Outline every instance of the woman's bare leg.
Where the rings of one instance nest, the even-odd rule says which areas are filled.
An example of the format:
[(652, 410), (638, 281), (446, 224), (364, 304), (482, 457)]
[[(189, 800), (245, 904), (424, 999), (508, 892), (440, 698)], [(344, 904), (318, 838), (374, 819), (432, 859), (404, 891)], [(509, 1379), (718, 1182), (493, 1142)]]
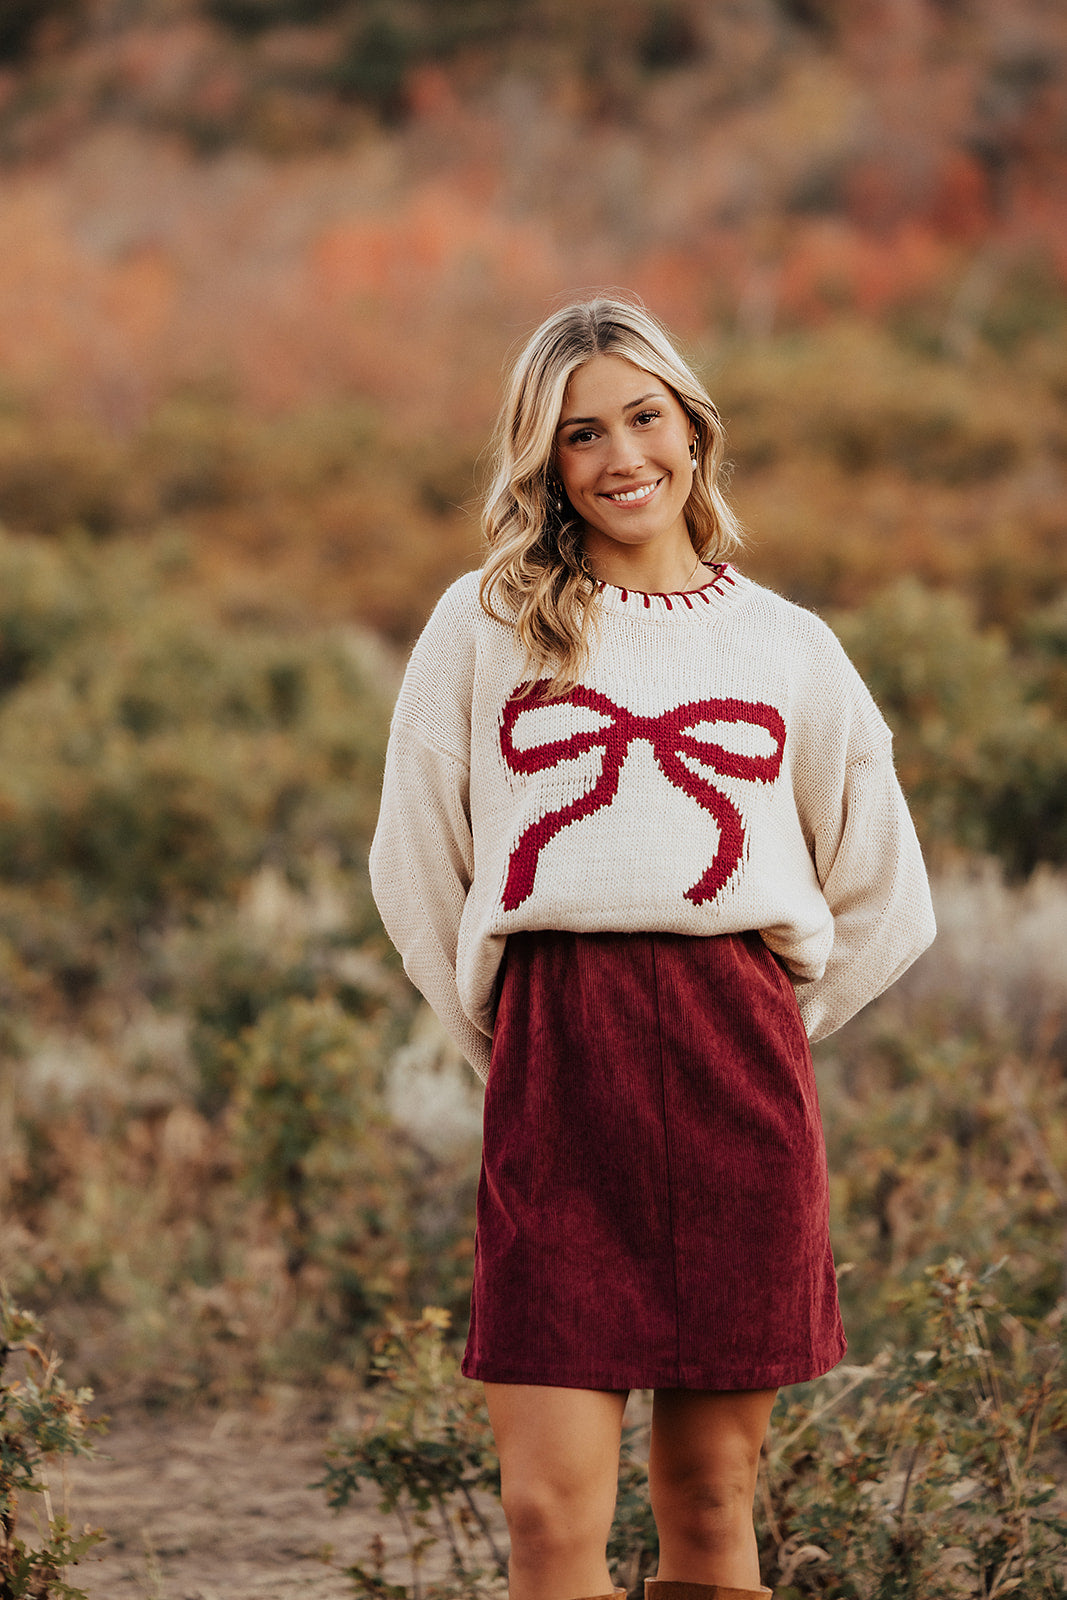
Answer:
[(615, 1506), (625, 1393), (540, 1386), (485, 1384), (485, 1393), (501, 1467), (502, 1501), (510, 1535), (509, 1600), (567, 1600), (609, 1594), (613, 1587), (604, 1555)]
[(654, 1397), (649, 1467), (651, 1500), (660, 1538), (659, 1578), (758, 1590), (760, 1583), (753, 1511), (759, 1456), (777, 1391), (715, 1392), (659, 1389)]

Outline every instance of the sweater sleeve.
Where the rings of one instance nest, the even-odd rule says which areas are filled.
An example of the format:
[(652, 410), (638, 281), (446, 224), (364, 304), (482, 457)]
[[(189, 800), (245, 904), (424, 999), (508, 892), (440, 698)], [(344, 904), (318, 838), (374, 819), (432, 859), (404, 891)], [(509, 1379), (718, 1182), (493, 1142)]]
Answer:
[(456, 984), (457, 943), (461, 918), (473, 871), (473, 850), (467, 800), (468, 772), (455, 758), (422, 743), (410, 729), (394, 726), (387, 757), (381, 809), (370, 857), (372, 889), (384, 926), (403, 959), (405, 970), (480, 1076), (488, 1076), (489, 1041), (463, 1012)]
[(475, 865), (469, 799), (470, 704), (472, 663), (462, 646), (465, 631), (453, 593), (446, 594), (415, 648), (396, 704), (387, 751), (380, 813), (370, 853), (371, 886), (383, 925), (402, 957), (406, 972), (481, 1078), (488, 1075), (490, 1040), (467, 1016), (459, 999), (456, 974), (459, 928)]
[(832, 1032), (889, 987), (934, 939), (935, 925), (927, 877), (911, 817), (894, 771), (889, 742), (845, 767), (841, 804), (829, 811), (815, 831), (813, 852), (817, 874), (834, 921), (834, 941), (825, 971), (819, 979), (796, 985), (802, 1019), (813, 1042)]

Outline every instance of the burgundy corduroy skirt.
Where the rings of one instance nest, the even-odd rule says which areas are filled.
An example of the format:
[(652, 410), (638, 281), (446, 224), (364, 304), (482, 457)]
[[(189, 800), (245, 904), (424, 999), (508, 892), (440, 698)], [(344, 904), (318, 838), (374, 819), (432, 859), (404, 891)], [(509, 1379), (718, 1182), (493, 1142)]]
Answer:
[(677, 935), (534, 932), (508, 938), (486, 1098), (471, 1322), (463, 1371), (483, 1381), (619, 1390), (632, 1388), (761, 1389), (808, 1380), (836, 1365), (845, 1350), (829, 1236), (826, 1154), (810, 1054), (791, 983), (757, 933), (702, 938)]

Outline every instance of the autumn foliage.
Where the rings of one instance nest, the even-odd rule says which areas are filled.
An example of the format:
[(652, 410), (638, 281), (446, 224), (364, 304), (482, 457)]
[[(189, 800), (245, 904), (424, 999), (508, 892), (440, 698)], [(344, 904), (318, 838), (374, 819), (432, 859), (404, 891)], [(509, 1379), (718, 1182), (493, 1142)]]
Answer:
[[(639, 292), (682, 337), (725, 416), (746, 569), (832, 621), (894, 724), (898, 764), (936, 879), (942, 939), (904, 984), (819, 1053), (843, 1293), (856, 1360), (919, 1337), (914, 1289), (956, 1254), (984, 1269), (1005, 1255), (1003, 1328), (1062, 1326), (1067, 808), (1067, 17), (1037, 0), (741, 0), (737, 3), (521, 0), (48, 0), (0, 19), (0, 1275), (46, 1313), (72, 1369), (118, 1401), (223, 1400), (297, 1382), (340, 1393), (363, 1382), (375, 1329), (436, 1305), (462, 1329), (470, 1280), (478, 1105), (460, 1066), (408, 987), (373, 913), (365, 868), (392, 697), (405, 650), (446, 582), (479, 560), (478, 492), (504, 355), (561, 295), (616, 285)], [(836, 1540), (826, 1483), (781, 1461), (779, 1489)], [(898, 1396), (880, 1387), (865, 1417), (894, 1474)], [(862, 1448), (841, 1422), (842, 1460)]]

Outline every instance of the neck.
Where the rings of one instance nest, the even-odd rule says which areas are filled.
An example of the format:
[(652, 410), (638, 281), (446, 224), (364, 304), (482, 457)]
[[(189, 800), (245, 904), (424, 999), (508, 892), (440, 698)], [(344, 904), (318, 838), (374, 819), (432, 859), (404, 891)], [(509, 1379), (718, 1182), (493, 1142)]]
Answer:
[(609, 552), (590, 552), (587, 557), (588, 568), (598, 580), (623, 589), (652, 593), (677, 593), (701, 587), (707, 580), (707, 571), (687, 539), (684, 551), (660, 552), (648, 549), (617, 547)]

